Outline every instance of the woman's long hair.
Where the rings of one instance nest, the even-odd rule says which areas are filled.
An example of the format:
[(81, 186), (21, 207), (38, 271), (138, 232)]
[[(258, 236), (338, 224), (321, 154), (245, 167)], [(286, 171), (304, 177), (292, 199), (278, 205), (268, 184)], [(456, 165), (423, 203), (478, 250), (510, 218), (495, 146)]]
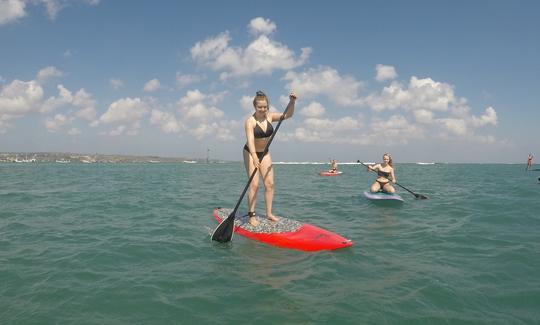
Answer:
[(384, 156), (388, 156), (389, 160), (388, 165), (390, 165), (393, 169), (393, 162), (391, 156), (387, 153), (386, 152), (383, 156), (384, 159)]

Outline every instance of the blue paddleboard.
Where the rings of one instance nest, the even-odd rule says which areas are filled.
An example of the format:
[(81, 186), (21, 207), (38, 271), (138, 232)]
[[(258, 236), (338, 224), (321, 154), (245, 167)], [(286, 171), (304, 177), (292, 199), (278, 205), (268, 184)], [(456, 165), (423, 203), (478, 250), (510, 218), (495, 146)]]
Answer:
[(398, 201), (402, 202), (404, 201), (400, 195), (396, 194), (390, 194), (382, 192), (379, 192), (373, 193), (369, 191), (364, 191), (363, 194), (365, 197), (371, 200), (374, 200), (379, 201), (377, 200), (385, 201), (383, 200), (390, 201)]

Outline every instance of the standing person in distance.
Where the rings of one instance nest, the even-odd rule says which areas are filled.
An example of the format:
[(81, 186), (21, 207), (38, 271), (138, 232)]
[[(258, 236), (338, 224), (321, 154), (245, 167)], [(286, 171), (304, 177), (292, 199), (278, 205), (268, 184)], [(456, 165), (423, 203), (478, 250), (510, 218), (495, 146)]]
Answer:
[(528, 157), (527, 162), (527, 166), (526, 170), (530, 170), (532, 166), (533, 155), (531, 154), (529, 154)]
[(377, 178), (375, 182), (371, 185), (370, 192), (375, 193), (381, 191), (391, 194), (395, 193), (395, 189), (392, 185), (392, 183), (396, 183), (396, 177), (395, 177), (393, 165), (391, 157), (387, 152), (383, 156), (383, 163), (372, 165), (367, 166), (368, 170), (377, 172)]
[(274, 131), (272, 123), (278, 121), (282, 118), (287, 119), (293, 116), (297, 96), (293, 91), (289, 95), (289, 101), (286, 114), (275, 112), (269, 112), (270, 106), (267, 95), (261, 91), (257, 91), (256, 95), (253, 100), (254, 114), (246, 119), (245, 124), (246, 143), (243, 149), (243, 157), (246, 171), (249, 178), (256, 167), (258, 169), (253, 179), (248, 192), (248, 222), (253, 226), (257, 226), (259, 222), (256, 217), (255, 209), (256, 207), (256, 198), (259, 186), (260, 179), (262, 175), (265, 191), (266, 217), (272, 221), (277, 221), (280, 219), (272, 214), (272, 207), (274, 191), (274, 175), (271, 156), (269, 152), (265, 152), (266, 145)]

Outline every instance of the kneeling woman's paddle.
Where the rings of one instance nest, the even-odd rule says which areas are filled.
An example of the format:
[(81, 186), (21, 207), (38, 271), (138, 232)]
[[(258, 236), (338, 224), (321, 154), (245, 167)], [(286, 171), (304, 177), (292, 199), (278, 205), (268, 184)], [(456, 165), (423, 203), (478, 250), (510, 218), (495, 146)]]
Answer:
[[(403, 186), (396, 182), (395, 183), (395, 184), (409, 192), (415, 196), (415, 198), (420, 199), (427, 199), (429, 198), (424, 195), (415, 193), (412, 191)], [(366, 165), (358, 160), (363, 166), (368, 167), (368, 165)], [(375, 171), (368, 168), (371, 171), (375, 172)]]
[[(234, 224), (236, 213), (242, 200), (258, 170), (257, 166), (253, 171), (234, 209), (229, 216), (220, 223), (211, 235), (211, 239), (222, 243), (231, 241), (234, 231)], [(288, 105), (282, 115), (274, 131), (266, 145), (264, 151), (266, 154), (268, 151), (268, 149), (276, 134), (281, 124), (285, 117), (290, 105)]]

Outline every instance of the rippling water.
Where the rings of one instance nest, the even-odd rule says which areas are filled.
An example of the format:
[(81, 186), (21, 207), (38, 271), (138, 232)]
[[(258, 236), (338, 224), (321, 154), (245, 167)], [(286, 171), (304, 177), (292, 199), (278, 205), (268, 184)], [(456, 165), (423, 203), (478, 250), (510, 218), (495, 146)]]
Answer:
[[(209, 233), (217, 225), (210, 214), (215, 206), (233, 208), (247, 179), (241, 163), (216, 164), (0, 164), (0, 324), (113, 324), (252, 323), (389, 323), (477, 323), (524, 324), (540, 322), (540, 188), (538, 171), (524, 171), (524, 165), (437, 164), (433, 165), (400, 164), (395, 167), (399, 183), (416, 192), (428, 196), (429, 200), (416, 200), (412, 194), (397, 188), (405, 203), (396, 205), (374, 204), (361, 196), (373, 180), (373, 176), (357, 165), (342, 165), (343, 176), (323, 177), (316, 175), (325, 165), (276, 165), (276, 193), (273, 212), (331, 230), (355, 241), (353, 248), (329, 252), (310, 253), (275, 248), (237, 236), (229, 245), (211, 243)], [(262, 190), (260, 191), (259, 212), (263, 212)]]

